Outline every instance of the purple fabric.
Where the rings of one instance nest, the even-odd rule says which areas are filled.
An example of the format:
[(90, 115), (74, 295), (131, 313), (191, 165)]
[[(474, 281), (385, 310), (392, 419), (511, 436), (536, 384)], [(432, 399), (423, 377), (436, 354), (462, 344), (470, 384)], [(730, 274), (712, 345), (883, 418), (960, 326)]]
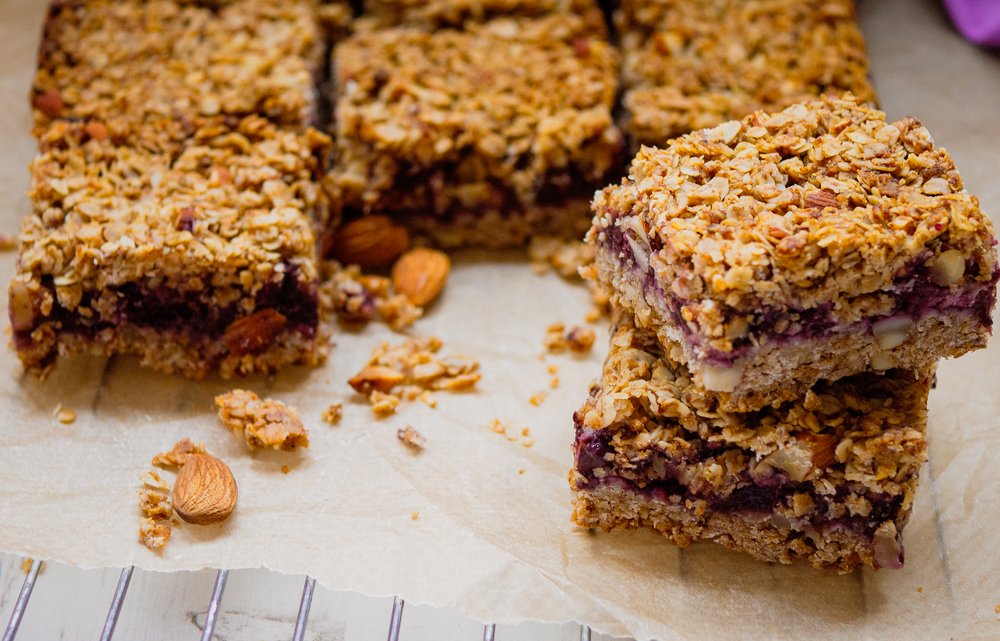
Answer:
[(960, 32), (968, 39), (977, 44), (989, 46), (1000, 46), (1000, 0), (943, 0), (951, 18)]

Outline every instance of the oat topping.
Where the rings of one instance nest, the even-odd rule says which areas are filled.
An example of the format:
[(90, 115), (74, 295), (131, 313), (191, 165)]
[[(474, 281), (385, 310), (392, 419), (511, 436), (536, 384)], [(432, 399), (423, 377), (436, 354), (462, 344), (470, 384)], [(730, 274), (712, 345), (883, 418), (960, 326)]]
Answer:
[(339, 321), (345, 324), (364, 323), (379, 319), (396, 331), (400, 331), (411, 325), (422, 316), (424, 308), (414, 305), (405, 295), (393, 291), (391, 279), (373, 274), (364, 274), (356, 264), (346, 267), (335, 261), (326, 261), (321, 264), (323, 278), (319, 290), (321, 308), (327, 313), (335, 315)]
[(326, 185), (335, 199), (352, 209), (443, 215), (453, 212), (499, 211), (536, 204), (542, 192), (564, 192), (584, 183), (588, 192), (614, 171), (623, 143), (611, 114), (616, 92), (617, 58), (609, 44), (595, 40), (582, 40), (576, 45), (516, 28), (510, 34), (484, 28), (466, 32), (442, 30), (431, 34), (411, 30), (391, 29), (359, 34), (337, 45), (334, 54), (337, 117), (336, 138), (339, 154)]
[(426, 439), (416, 430), (411, 426), (407, 425), (397, 431), (397, 438), (408, 446), (416, 450), (422, 450), (426, 445)]
[(628, 178), (598, 194), (594, 200), (595, 224), (588, 236), (591, 243), (606, 239), (612, 226), (627, 237), (638, 270), (649, 270), (667, 293), (698, 304), (687, 305), (682, 314), (726, 350), (725, 342), (747, 333), (747, 315), (768, 308), (804, 310), (858, 296), (856, 304), (833, 310), (849, 319), (885, 307), (884, 295), (877, 292), (891, 283), (895, 275), (915, 261), (933, 263), (935, 257), (957, 248), (967, 260), (966, 281), (990, 282), (996, 261), (992, 226), (976, 199), (968, 194), (948, 152), (935, 146), (927, 130), (911, 117), (889, 124), (884, 115), (852, 98), (825, 98), (769, 115), (761, 112), (673, 140), (664, 149), (643, 148), (633, 162)]
[(395, 347), (384, 341), (373, 352), (368, 364), (348, 381), (354, 390), (367, 396), (377, 416), (385, 416), (393, 413), (401, 400), (428, 399), (422, 395), (429, 391), (461, 391), (473, 388), (481, 378), (478, 362), (466, 356), (437, 356), (443, 344), (438, 337), (408, 339)]
[(175, 443), (173, 447), (170, 451), (157, 454), (151, 460), (152, 465), (166, 469), (171, 469), (175, 470), (183, 466), (184, 464), (191, 455), (199, 453), (207, 453), (204, 445), (200, 443), (193, 443), (189, 438), (184, 438)]
[(172, 532), (169, 522), (150, 518), (143, 518), (140, 522), (138, 534), (139, 534), (139, 541), (149, 550), (157, 553), (162, 551), (168, 543)]
[(61, 0), (53, 3), (45, 27), (33, 92), (37, 135), (56, 118), (96, 122), (110, 137), (123, 136), (146, 143), (162, 137), (183, 138), (170, 132), (203, 118), (260, 114), (278, 123), (303, 129), (315, 119), (316, 101), (314, 83), (321, 68), (322, 44), (315, 13), (315, 3), (309, 0), (234, 0), (216, 8), (179, 0)]
[(868, 80), (868, 67), (863, 38), (857, 23), (852, 0), (624, 0), (616, 18), (622, 38), (624, 83), (629, 89), (622, 100), (629, 114), (629, 129), (639, 142), (660, 146), (674, 136), (743, 116), (759, 109), (776, 110), (825, 93), (837, 95), (849, 91), (869, 102), (876, 96)]
[(279, 401), (261, 398), (253, 392), (239, 389), (235, 389), (215, 398), (221, 423), (235, 434), (243, 437), (250, 451), (260, 448), (269, 448), (277, 450), (291, 450), (297, 447), (309, 447), (308, 430), (303, 425), (296, 410)]
[(590, 351), (596, 339), (596, 334), (592, 329), (578, 326), (574, 326), (567, 330), (563, 323), (554, 323), (547, 328), (544, 344), (549, 353), (561, 353), (569, 350), (575, 353), (585, 353)]

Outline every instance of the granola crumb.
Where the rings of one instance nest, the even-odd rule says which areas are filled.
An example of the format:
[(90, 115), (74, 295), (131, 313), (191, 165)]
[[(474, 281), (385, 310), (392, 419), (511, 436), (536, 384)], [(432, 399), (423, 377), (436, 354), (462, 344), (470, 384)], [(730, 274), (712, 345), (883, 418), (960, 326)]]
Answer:
[(521, 445), (526, 448), (531, 448), (537, 441), (532, 437), (526, 437), (521, 440)]
[(33, 558), (24, 558), (21, 563), (21, 569), (24, 574), (29, 574), (30, 570), (33, 563)]
[(343, 403), (340, 401), (335, 401), (329, 405), (322, 415), (322, 420), (330, 425), (337, 425), (341, 420), (343, 412)]
[(530, 436), (530, 429), (528, 428), (523, 428), (521, 431), (521, 436), (525, 437)]
[(397, 430), (397, 437), (405, 444), (417, 450), (422, 450), (426, 444), (426, 439), (416, 430), (411, 426), (408, 425), (403, 428)]
[(525, 470), (524, 468), (520, 468), (518, 471), (519, 476), (520, 475), (524, 475), (526, 471)]
[(173, 448), (168, 452), (156, 454), (151, 460), (151, 464), (158, 467), (166, 469), (176, 469), (181, 467), (191, 455), (198, 453), (206, 453), (204, 445), (199, 443), (195, 444), (187, 438), (184, 438), (174, 444)]
[(597, 306), (595, 305), (588, 311), (584, 318), (585, 321), (592, 324), (596, 323), (602, 318), (603, 314), (602, 310)]
[(282, 465), (280, 469), (283, 474), (288, 474), (291, 470), (291, 468), (286, 464), (287, 465)]
[(541, 405), (544, 401), (547, 395), (546, 391), (539, 391), (532, 395), (529, 399), (530, 404), (537, 407)]
[(342, 324), (361, 324), (380, 319), (395, 331), (400, 331), (411, 325), (423, 315), (423, 308), (412, 304), (407, 297), (393, 291), (391, 280), (382, 276), (362, 273), (358, 265), (343, 266), (336, 261), (324, 261), (321, 267), (323, 280), (319, 290), (321, 308), (327, 316), (334, 315)]
[(166, 546), (171, 536), (171, 529), (170, 524), (151, 518), (144, 518), (140, 521), (139, 532), (139, 540), (148, 550), (158, 553), (162, 551)]
[(377, 390), (373, 390), (369, 396), (369, 401), (376, 416), (382, 418), (394, 414), (400, 402), (400, 397)]
[(550, 364), (547, 368), (547, 372), (551, 375), (553, 375), (557, 374), (559, 370), (558, 365), (554, 364)]
[(557, 376), (553, 376), (551, 380), (550, 381), (550, 388), (555, 389), (557, 389), (560, 385), (560, 378)]
[(159, 476), (155, 470), (151, 470), (140, 476), (143, 486), (138, 490), (139, 509), (142, 516), (139, 527), (139, 541), (151, 551), (160, 552), (167, 544), (171, 535), (171, 527), (169, 522), (174, 513), (170, 502), (167, 485)]
[(251, 391), (236, 389), (216, 397), (215, 402), (219, 409), (218, 414), (222, 423), (235, 434), (243, 436), (250, 451), (266, 447), (274, 449), (291, 450), (297, 447), (308, 447), (308, 431), (303, 425), (296, 410), (278, 401), (263, 399)]
[(369, 363), (348, 382), (355, 391), (366, 395), (376, 414), (384, 416), (392, 413), (401, 400), (411, 400), (419, 399), (430, 407), (436, 407), (436, 401), (429, 393), (433, 391), (459, 391), (473, 388), (480, 379), (479, 363), (468, 357), (457, 356), (441, 357), (437, 355), (443, 345), (442, 341), (435, 337), (422, 338), (412, 338), (394, 346), (384, 342), (374, 350)]
[(74, 423), (76, 419), (76, 414), (72, 409), (63, 407), (59, 405), (56, 410), (55, 416), (59, 422), (64, 425), (68, 425)]
[(168, 492), (169, 488), (165, 481), (164, 482), (155, 470), (150, 470), (142, 475), (140, 479), (146, 487), (163, 492)]
[(16, 250), (18, 245), (16, 236), (8, 234), (0, 234), (0, 251), (4, 252)]
[(994, 608), (994, 612), (999, 615), (1000, 615), (1000, 603), (998, 603)]
[(922, 593), (923, 591), (923, 587), (921, 586), (917, 586), (916, 590), (918, 593)]
[(564, 324), (560, 322), (548, 326), (543, 343), (549, 352), (555, 354), (569, 350), (576, 353), (586, 353), (591, 349), (596, 339), (595, 330), (578, 326), (573, 326), (567, 331)]
[(490, 430), (498, 434), (505, 434), (507, 429), (505, 425), (498, 419), (494, 419), (489, 426)]
[(414, 511), (411, 515), (411, 520), (415, 521), (419, 519), (420, 515), (419, 511)]
[(542, 275), (553, 269), (564, 279), (576, 281), (580, 280), (579, 268), (593, 262), (595, 254), (594, 247), (576, 239), (568, 239), (550, 236), (537, 236), (531, 239), (528, 250), (533, 270), (536, 274)]

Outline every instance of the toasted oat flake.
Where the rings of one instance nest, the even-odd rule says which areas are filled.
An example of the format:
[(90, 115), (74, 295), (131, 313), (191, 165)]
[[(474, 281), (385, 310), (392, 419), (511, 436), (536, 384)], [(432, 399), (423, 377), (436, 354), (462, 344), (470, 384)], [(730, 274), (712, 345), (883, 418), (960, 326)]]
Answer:
[(167, 469), (175, 469), (183, 466), (189, 456), (198, 453), (206, 453), (204, 445), (199, 443), (197, 445), (185, 437), (174, 444), (173, 448), (168, 452), (156, 454), (151, 460), (151, 464), (155, 466)]
[(223, 424), (235, 434), (243, 436), (250, 450), (265, 448), (291, 450), (297, 447), (308, 447), (308, 432), (302, 423), (296, 410), (278, 401), (263, 399), (251, 391), (236, 389), (216, 397), (215, 401), (219, 410), (218, 415)]

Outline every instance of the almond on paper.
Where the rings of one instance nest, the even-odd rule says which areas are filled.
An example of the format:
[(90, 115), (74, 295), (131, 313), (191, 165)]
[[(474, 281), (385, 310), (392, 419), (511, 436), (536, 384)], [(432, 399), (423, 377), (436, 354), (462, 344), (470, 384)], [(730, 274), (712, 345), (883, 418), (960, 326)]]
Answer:
[(205, 453), (198, 453), (190, 456), (178, 473), (174, 485), (171, 502), (175, 513), (186, 522), (200, 525), (213, 524), (223, 521), (230, 516), (236, 506), (238, 491), (235, 479), (229, 467), (220, 459)]
[(407, 230), (395, 224), (389, 217), (380, 214), (358, 218), (347, 223), (336, 232), (331, 251), (334, 258), (344, 265), (356, 264), (363, 268), (375, 268), (387, 265), (409, 248), (410, 240)]
[(401, 256), (393, 267), (392, 278), (394, 287), (415, 305), (423, 307), (433, 301), (442, 291), (447, 281), (451, 265), (449, 257), (443, 252), (426, 248), (414, 248)]

